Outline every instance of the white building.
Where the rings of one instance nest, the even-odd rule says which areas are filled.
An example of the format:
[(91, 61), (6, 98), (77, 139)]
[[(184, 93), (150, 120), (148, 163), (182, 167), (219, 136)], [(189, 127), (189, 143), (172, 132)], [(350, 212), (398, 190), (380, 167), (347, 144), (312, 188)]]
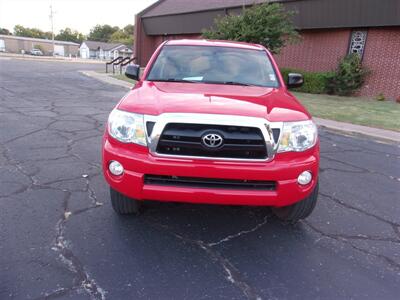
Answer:
[(81, 58), (102, 59), (108, 60), (109, 59), (113, 59), (119, 56), (127, 57), (132, 55), (132, 49), (121, 43), (109, 43), (93, 41), (83, 41), (79, 49)]

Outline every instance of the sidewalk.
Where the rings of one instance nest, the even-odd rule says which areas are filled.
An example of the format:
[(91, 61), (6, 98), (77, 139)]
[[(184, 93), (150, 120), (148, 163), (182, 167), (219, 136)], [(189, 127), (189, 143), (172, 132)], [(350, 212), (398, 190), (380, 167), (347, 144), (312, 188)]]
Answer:
[(370, 136), (379, 139), (389, 140), (391, 141), (400, 142), (400, 132), (389, 130), (381, 129), (370, 127), (348, 123), (341, 122), (330, 120), (317, 118), (313, 118), (317, 125), (328, 128), (334, 130), (360, 134)]
[(129, 89), (133, 88), (133, 84), (126, 81), (121, 80), (111, 77), (110, 74), (95, 72), (97, 71), (78, 71), (81, 73), (89, 77), (95, 78), (96, 79), (105, 83), (116, 85)]
[[(373, 138), (387, 140), (396, 142), (400, 142), (400, 132), (393, 131), (389, 130), (381, 129), (347, 123), (324, 119), (317, 118), (313, 118), (317, 125), (323, 127), (337, 131), (360, 134), (373, 137)], [(130, 89), (134, 86), (130, 83), (122, 80), (116, 79), (104, 73), (100, 73), (93, 71), (79, 71), (83, 74), (109, 84), (113, 84), (129, 89)]]

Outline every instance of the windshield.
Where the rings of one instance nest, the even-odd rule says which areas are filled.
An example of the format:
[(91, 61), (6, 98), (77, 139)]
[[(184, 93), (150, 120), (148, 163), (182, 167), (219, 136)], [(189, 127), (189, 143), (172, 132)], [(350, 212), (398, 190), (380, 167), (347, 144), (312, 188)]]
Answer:
[(162, 49), (153, 65), (149, 74), (146, 80), (153, 81), (195, 82), (219, 84), (250, 85), (270, 87), (278, 87), (278, 81), (274, 69), (265, 51), (259, 50), (244, 49), (212, 46), (170, 46), (166, 45)]

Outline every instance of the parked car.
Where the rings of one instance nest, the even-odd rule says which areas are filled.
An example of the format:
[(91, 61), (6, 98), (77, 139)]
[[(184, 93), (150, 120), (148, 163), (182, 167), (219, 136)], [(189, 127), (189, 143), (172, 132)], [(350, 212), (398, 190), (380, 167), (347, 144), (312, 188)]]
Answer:
[(103, 171), (110, 188), (111, 202), (115, 211), (121, 214), (138, 213), (144, 200), (152, 200), (236, 205), (271, 206), (274, 213), (283, 220), (294, 222), (307, 217), (314, 209), (318, 194), (319, 144), (316, 126), (308, 112), (287, 88), (302, 86), (303, 75), (290, 73), (286, 84), (270, 52), (262, 46), (236, 42), (193, 40), (175, 40), (165, 42), (156, 50), (139, 79), (140, 66), (130, 65), (125, 72), (128, 77), (138, 81), (133, 89), (127, 93), (110, 114), (103, 140)]
[(43, 52), (39, 49), (35, 48), (33, 48), (30, 52), (31, 55), (38, 56), (43, 56)]

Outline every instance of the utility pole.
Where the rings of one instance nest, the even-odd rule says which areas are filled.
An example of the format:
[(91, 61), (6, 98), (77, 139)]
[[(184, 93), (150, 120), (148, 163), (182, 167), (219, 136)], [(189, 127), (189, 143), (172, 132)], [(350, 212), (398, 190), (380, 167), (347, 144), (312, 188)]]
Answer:
[(53, 54), (51, 55), (55, 56), (55, 51), (54, 34), (54, 24), (53, 20), (54, 18), (54, 14), (53, 9), (51, 4), (50, 7), (50, 13), (49, 17), (51, 22), (52, 40), (53, 50)]

